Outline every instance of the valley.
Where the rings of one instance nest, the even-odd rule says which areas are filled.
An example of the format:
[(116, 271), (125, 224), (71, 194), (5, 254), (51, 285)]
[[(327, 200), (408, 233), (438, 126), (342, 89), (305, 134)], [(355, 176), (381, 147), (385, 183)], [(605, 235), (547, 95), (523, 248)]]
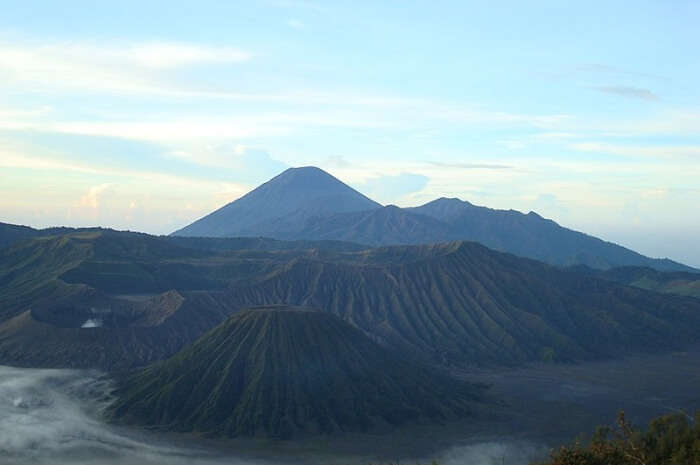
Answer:
[(0, 34), (0, 465), (700, 465), (700, 64), (700, 1), (580, 2), (525, 2), (280, 0), (60, 1), (2, 1)]
[[(242, 216), (241, 233), (255, 234), (256, 210), (266, 210), (265, 227), (282, 227), (269, 237), (191, 237), (184, 234), (161, 236), (99, 228), (38, 230), (5, 226), (5, 247), (0, 249), (0, 366), (0, 394), (2, 406), (9, 414), (0, 427), (12, 438), (12, 421), (27, 427), (0, 447), (23, 464), (49, 453), (70, 464), (97, 457), (105, 463), (262, 463), (367, 463), (400, 459), (426, 462), (525, 465), (601, 423), (610, 423), (621, 408), (640, 425), (659, 414), (699, 409), (700, 305), (696, 290), (699, 274), (676, 262), (650, 259), (556, 225), (534, 214), (489, 211), (455, 199), (442, 199), (412, 210), (380, 206), (320, 170), (304, 169), (288, 171), (197, 224), (195, 232), (224, 215), (229, 223)], [(541, 262), (512, 244), (527, 244), (530, 233), (560, 250), (554, 255), (537, 245)], [(297, 194), (304, 201), (281, 214), (269, 205)], [(446, 223), (465, 224), (473, 234), (455, 233)], [(46, 425), (47, 442), (30, 440)], [(500, 228), (518, 237), (514, 243), (498, 232)], [(342, 211), (329, 209), (335, 201)]]
[[(160, 433), (109, 425), (97, 416), (109, 387), (98, 373), (63, 370), (43, 370), (0, 367), (0, 450), (20, 465), (40, 462), (49, 458), (55, 464), (153, 465), (168, 464), (218, 465), (225, 463), (244, 465), (324, 464), (343, 465), (361, 465), (399, 459), (404, 463), (439, 461), (441, 465), (493, 465), (498, 464), (527, 465), (531, 459), (544, 458), (550, 449), (575, 438), (583, 431), (591, 431), (594, 425), (612, 423), (618, 409), (624, 409), (636, 424), (642, 425), (651, 417), (678, 409), (691, 411), (700, 405), (697, 387), (699, 383), (700, 346), (683, 352), (629, 357), (624, 359), (568, 365), (536, 364), (514, 369), (469, 370), (458, 375), (490, 384), (490, 394), (499, 401), (465, 421), (441, 426), (409, 426), (381, 434), (349, 434), (285, 441), (240, 438), (229, 440), (199, 438), (175, 433)], [(28, 438), (41, 438), (32, 448)]]

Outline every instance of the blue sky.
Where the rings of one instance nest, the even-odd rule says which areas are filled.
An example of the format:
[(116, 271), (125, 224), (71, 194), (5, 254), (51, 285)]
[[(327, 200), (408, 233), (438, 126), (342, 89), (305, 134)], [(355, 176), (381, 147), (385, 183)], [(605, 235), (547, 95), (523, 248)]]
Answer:
[(698, 58), (700, 3), (691, 1), (581, 2), (363, 2), (271, 0), (243, 2), (32, 2), (0, 1), (0, 221), (33, 225), (97, 225), (165, 234), (236, 198), (288, 166), (317, 165), (383, 203), (411, 207), (441, 196), (457, 197), (489, 207), (535, 211), (566, 226), (611, 240), (652, 256), (665, 256), (700, 266), (700, 62)]

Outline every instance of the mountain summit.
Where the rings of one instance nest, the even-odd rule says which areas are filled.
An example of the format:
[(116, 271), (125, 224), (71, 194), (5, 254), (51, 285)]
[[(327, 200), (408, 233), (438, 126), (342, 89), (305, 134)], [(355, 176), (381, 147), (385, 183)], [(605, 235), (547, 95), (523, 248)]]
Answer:
[(358, 192), (326, 172), (316, 167), (301, 167), (289, 169), (240, 198), (172, 234), (176, 236), (204, 236), (213, 237), (269, 235), (275, 237), (281, 232), (287, 233), (300, 229), (307, 219), (315, 216), (378, 209), (381, 205)]
[(359, 330), (330, 313), (301, 307), (272, 306), (255, 308), (238, 313), (168, 360), (118, 379), (117, 402), (110, 408), (114, 417), (130, 423), (139, 423), (167, 430), (188, 431), (224, 436), (263, 436), (287, 438), (306, 433), (359, 432), (428, 420), (440, 422), (469, 415), (471, 402), (476, 401), (482, 389), (454, 379), (415, 363), (373, 341)]
[(420, 244), (466, 240), (478, 242), (492, 249), (507, 252), (559, 266), (585, 265), (591, 268), (606, 269), (622, 266), (641, 266), (663, 271), (697, 272), (698, 270), (670, 260), (647, 257), (624, 247), (562, 226), (533, 212), (525, 214), (514, 210), (498, 210), (475, 205), (457, 198), (440, 198), (418, 207), (402, 208), (391, 205), (384, 207), (351, 188), (319, 168), (305, 167), (289, 169), (246, 195), (173, 234), (179, 236), (227, 237), (234, 236), (264, 236), (284, 240), (339, 240), (372, 246)]

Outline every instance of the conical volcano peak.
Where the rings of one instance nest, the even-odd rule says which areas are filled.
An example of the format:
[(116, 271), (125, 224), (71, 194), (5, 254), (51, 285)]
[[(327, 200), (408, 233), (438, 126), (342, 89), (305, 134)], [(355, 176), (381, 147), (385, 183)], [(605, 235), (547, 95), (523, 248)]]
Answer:
[[(325, 194), (338, 193), (342, 192), (346, 194), (352, 192), (362, 197), (367, 198), (327, 172), (317, 167), (311, 166), (305, 166), (303, 167), (294, 167), (286, 170), (262, 185), (251, 193), (263, 188), (272, 189), (292, 188), (304, 191), (319, 189), (323, 190)], [(370, 199), (366, 199), (375, 204)]]
[(328, 312), (302, 307), (265, 306), (241, 311), (202, 337), (191, 346), (166, 361), (118, 379), (117, 402), (110, 407), (113, 417), (154, 427), (226, 436), (266, 436), (287, 438), (295, 435), (354, 431), (358, 432), (427, 420), (440, 422), (468, 415), (481, 390), (415, 363), (373, 341), (360, 330)]
[(314, 166), (303, 166), (301, 167), (292, 167), (279, 174), (276, 178), (315, 179), (327, 179), (331, 181), (336, 181), (338, 180), (322, 169)]
[(332, 214), (372, 210), (382, 206), (319, 168), (310, 166), (295, 168), (290, 168), (238, 199), (178, 231), (173, 235), (186, 236), (229, 237), (234, 236), (261, 236), (280, 237), (301, 229), (308, 218)]

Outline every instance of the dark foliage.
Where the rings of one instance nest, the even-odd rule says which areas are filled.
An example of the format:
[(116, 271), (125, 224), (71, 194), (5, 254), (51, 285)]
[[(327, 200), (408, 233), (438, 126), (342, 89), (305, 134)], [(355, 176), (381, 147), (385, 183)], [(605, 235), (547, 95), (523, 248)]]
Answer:
[(599, 427), (589, 444), (578, 443), (563, 447), (553, 452), (550, 459), (541, 465), (700, 465), (700, 412), (696, 413), (695, 419), (681, 413), (663, 416), (652, 420), (646, 431), (636, 429), (621, 412), (618, 416), (616, 427)]

